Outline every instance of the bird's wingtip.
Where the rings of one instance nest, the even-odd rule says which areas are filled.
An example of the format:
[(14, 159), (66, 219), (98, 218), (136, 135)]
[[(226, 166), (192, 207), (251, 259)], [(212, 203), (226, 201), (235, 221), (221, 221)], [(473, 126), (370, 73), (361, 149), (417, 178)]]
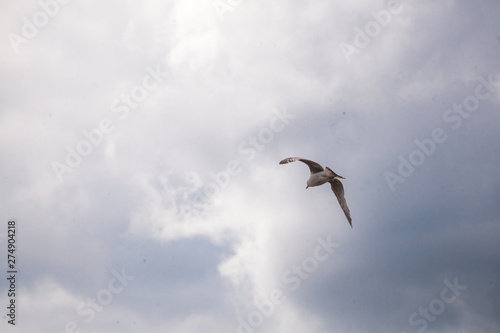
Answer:
[(296, 160), (296, 158), (292, 157), (288, 157), (290, 158), (286, 158), (280, 161), (279, 164), (286, 164), (292, 162)]

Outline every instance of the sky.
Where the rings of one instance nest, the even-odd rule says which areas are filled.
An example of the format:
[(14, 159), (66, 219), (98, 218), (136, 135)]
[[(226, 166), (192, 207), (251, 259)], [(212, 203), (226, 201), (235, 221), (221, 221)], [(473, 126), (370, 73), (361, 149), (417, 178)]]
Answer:
[[(500, 141), (500, 3), (494, 0), (316, 1), (173, 0), (113, 1), (24, 0), (0, 3), (0, 107), (0, 258), (0, 319), (1, 332), (107, 332), (342, 333), (500, 333), (500, 154), (497, 146)], [(280, 165), (279, 160), (296, 156), (314, 160), (341, 175), (354, 228), (350, 227), (329, 185), (305, 189), (310, 170), (302, 162)]]

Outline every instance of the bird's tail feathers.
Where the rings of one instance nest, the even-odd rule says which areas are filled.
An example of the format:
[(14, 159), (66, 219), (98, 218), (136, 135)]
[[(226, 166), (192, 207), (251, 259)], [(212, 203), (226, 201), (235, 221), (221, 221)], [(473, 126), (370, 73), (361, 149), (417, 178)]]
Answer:
[(330, 167), (325, 167), (325, 173), (330, 179), (330, 177), (333, 178), (338, 175), (329, 168)]
[(325, 174), (329, 177), (327, 178), (335, 179), (333, 178), (338, 178), (345, 179), (345, 178), (339, 175), (332, 171), (329, 167), (325, 167)]

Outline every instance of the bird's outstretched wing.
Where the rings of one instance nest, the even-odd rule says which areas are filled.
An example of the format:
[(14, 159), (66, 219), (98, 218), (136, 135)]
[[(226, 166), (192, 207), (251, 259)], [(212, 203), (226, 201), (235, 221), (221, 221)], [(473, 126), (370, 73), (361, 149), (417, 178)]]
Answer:
[(337, 179), (333, 179), (335, 180), (330, 181), (331, 187), (342, 209), (343, 210), (348, 221), (352, 228), (352, 221), (349, 208), (348, 207), (347, 203), (344, 196), (344, 189), (342, 183)]
[(297, 161), (297, 160), (307, 164), (312, 174), (324, 171), (323, 167), (319, 164), (313, 161), (305, 159), (298, 157), (290, 157), (282, 160), (279, 164), (285, 164)]

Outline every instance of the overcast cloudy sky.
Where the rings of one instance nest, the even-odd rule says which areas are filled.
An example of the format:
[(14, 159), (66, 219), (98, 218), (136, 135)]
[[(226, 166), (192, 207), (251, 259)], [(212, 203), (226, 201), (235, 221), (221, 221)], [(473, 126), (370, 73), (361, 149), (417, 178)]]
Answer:
[[(1, 3), (0, 182), (1, 332), (72, 332), (379, 333), (491, 333), (500, 332), (500, 66), (500, 4), (497, 0), (311, 1), (180, 0), (176, 1), (23, 1)], [(351, 230), (328, 184), (305, 190), (309, 169), (300, 162), (279, 166), (279, 160), (293, 155), (311, 159), (341, 174), (354, 225)], [(10, 297), (7, 267), (8, 221), (16, 219), (16, 297)], [(15, 326), (10, 324), (7, 307), (13, 298), (16, 306)]]

